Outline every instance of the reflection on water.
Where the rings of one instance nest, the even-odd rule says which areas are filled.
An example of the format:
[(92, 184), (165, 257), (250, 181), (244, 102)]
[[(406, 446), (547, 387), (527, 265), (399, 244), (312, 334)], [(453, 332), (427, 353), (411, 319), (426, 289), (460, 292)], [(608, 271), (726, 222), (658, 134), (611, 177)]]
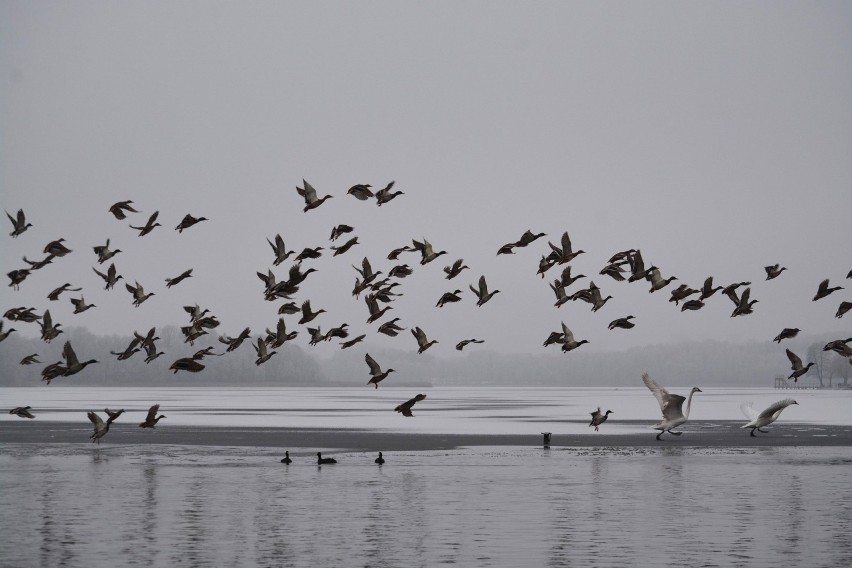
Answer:
[(119, 446), (95, 448), (84, 445), (6, 445), (0, 448), (0, 499), (3, 565), (24, 566), (188, 565), (293, 566), (576, 565), (838, 566), (851, 564), (852, 554), (847, 532), (852, 520), (852, 475), (847, 448), (777, 448), (717, 450), (658, 448), (637, 450), (505, 448), (483, 448), (421, 453), (384, 453), (388, 463), (377, 467), (374, 453), (337, 453), (338, 465), (317, 467), (312, 453), (292, 454), (295, 463), (285, 467), (275, 451), (248, 448)]

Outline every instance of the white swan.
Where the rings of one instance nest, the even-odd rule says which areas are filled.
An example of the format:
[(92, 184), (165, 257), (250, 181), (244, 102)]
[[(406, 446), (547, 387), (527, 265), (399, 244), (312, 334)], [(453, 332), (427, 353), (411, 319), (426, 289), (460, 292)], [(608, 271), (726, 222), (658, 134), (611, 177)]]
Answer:
[(757, 430), (767, 434), (767, 431), (761, 429), (761, 427), (769, 425), (778, 419), (781, 413), (786, 407), (795, 404), (799, 404), (794, 400), (789, 398), (776, 402), (759, 414), (752, 406), (751, 403), (743, 403), (740, 407), (745, 416), (751, 421), (741, 427), (742, 429), (751, 428), (750, 436), (755, 436), (754, 431)]
[[(692, 388), (689, 395), (688, 400), (683, 396), (670, 394), (667, 390), (654, 381), (646, 372), (642, 377), (644, 383), (651, 391), (657, 399), (660, 405), (664, 420), (651, 428), (660, 430), (660, 433), (655, 437), (659, 441), (662, 434), (667, 431), (674, 435), (681, 435), (683, 432), (672, 432), (672, 429), (685, 423), (688, 419), (693, 394), (697, 392), (702, 392), (700, 388), (696, 387)], [(685, 399), (688, 402), (684, 413), (682, 406)]]

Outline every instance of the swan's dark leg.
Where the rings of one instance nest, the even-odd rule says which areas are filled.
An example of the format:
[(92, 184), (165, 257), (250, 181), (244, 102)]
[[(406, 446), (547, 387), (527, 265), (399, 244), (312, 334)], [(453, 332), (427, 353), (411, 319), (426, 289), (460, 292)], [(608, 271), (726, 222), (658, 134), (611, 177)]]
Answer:
[(750, 436), (752, 437), (756, 437), (754, 433), (755, 428), (752, 428), (751, 433), (750, 431)]
[(664, 432), (662, 429), (659, 434), (656, 436), (656, 440), (660, 441), (661, 440), (661, 436)]

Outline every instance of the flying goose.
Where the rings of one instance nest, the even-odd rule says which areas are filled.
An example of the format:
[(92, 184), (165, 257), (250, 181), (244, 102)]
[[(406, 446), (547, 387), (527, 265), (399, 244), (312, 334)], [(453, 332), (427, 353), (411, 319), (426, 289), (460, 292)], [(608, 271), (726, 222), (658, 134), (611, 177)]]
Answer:
[(428, 341), (427, 337), (424, 331), (419, 327), (415, 327), (411, 332), (417, 341), (419, 346), (418, 354), (421, 354), (425, 351), (430, 347), (439, 342), (436, 340)]
[(37, 322), (42, 316), (35, 313), (35, 308), (17, 307), (19, 308), (13, 308), (6, 311), (3, 317), (11, 321), (19, 321), (29, 323)]
[(405, 246), (394, 249), (385, 257), (389, 260), (397, 260), (399, 256), (402, 252), (413, 252), (419, 250), (415, 247)]
[(682, 284), (671, 292), (671, 296), (668, 302), (673, 302), (678, 306), (680, 301), (685, 299), (691, 295), (699, 292), (699, 290), (693, 289), (686, 284)]
[(560, 241), (561, 247), (558, 247), (549, 242), (548, 243), (552, 250), (551, 254), (548, 257), (549, 260), (553, 261), (557, 264), (563, 264), (572, 260), (577, 256), (586, 252), (582, 250), (573, 251), (571, 241), (567, 231), (563, 233)]
[(304, 188), (297, 187), (297, 191), (304, 199), (306, 204), (303, 210), (303, 213), (321, 206), (327, 199), (334, 197), (331, 195), (327, 195), (322, 198), (318, 198), (316, 190), (306, 181), (303, 179)]
[(567, 352), (575, 349), (581, 346), (582, 344), (589, 343), (588, 340), (575, 341), (573, 332), (562, 322), (562, 351)]
[(330, 341), (334, 338), (344, 339), (348, 337), (349, 333), (347, 329), (348, 325), (347, 323), (342, 323), (340, 326), (334, 327), (330, 329), (325, 333), (324, 338), (325, 341)]
[(327, 312), (324, 309), (320, 309), (314, 312), (311, 308), (310, 300), (307, 300), (302, 303), (301, 310), (302, 316), (298, 322), (298, 324), (303, 325), (309, 323), (321, 314)]
[(216, 348), (213, 346), (208, 346), (208, 347), (198, 350), (191, 356), (192, 359), (197, 361), (199, 360), (203, 360), (204, 357), (211, 356), (220, 356), (224, 355), (224, 352), (219, 354), (212, 352)]
[(634, 253), (628, 256), (631, 269), (631, 275), (628, 279), (628, 282), (634, 282), (642, 279), (646, 279), (653, 270), (658, 269), (656, 266), (651, 266), (645, 269), (643, 258), (639, 249), (636, 249)]
[(519, 240), (514, 243), (514, 247), (517, 248), (525, 247), (540, 238), (547, 235), (543, 233), (534, 234), (531, 230), (527, 230), (521, 237)]
[(358, 343), (362, 341), (366, 338), (366, 334), (362, 334), (348, 341), (340, 343), (341, 349), (346, 349), (353, 346)]
[(770, 280), (775, 278), (779, 276), (783, 271), (788, 269), (785, 267), (780, 267), (780, 264), (773, 264), (775, 265), (765, 266), (764, 268), (767, 275), (766, 280)]
[(173, 278), (165, 278), (167, 289), (175, 285), (192, 276), (193, 269), (190, 268), (179, 275)]
[(134, 287), (128, 283), (125, 284), (127, 291), (133, 295), (134, 299), (133, 303), (134, 307), (138, 307), (146, 300), (156, 294), (152, 293), (154, 292), (146, 294), (142, 285), (140, 285), (137, 280)]
[(660, 270), (655, 268), (648, 271), (646, 275), (646, 279), (651, 282), (651, 286), (649, 290), (649, 294), (662, 289), (669, 285), (673, 281), (678, 279), (674, 275), (666, 279), (662, 278)]
[(11, 287), (15, 290), (20, 290), (20, 285), (31, 273), (29, 269), (16, 269), (6, 273), (10, 280), (9, 287)]
[(394, 369), (390, 368), (385, 371), (383, 371), (378, 363), (367, 353), (365, 356), (365, 360), (370, 370), (371, 378), (366, 385), (373, 384), (376, 389), (378, 388), (378, 383), (385, 379), (391, 372), (395, 372)]
[(254, 348), (258, 356), (254, 363), (258, 366), (268, 361), (278, 351), (268, 351), (267, 346), (262, 338), (257, 338), (257, 344)]
[(71, 283), (65, 283), (48, 294), (47, 298), (51, 301), (57, 301), (62, 293), (68, 291), (79, 291), (83, 288), (71, 288)]
[(312, 328), (308, 327), (307, 330), (310, 336), (309, 345), (313, 346), (317, 345), (324, 340), (325, 336), (321, 329), (320, 325), (316, 328)]
[(701, 293), (699, 300), (702, 301), (714, 295), (718, 291), (724, 288), (721, 286), (713, 287), (713, 277), (711, 276), (706, 278), (702, 286)]
[(186, 214), (179, 224), (174, 229), (180, 233), (187, 229), (191, 227), (200, 222), (210, 220), (205, 217), (200, 217), (196, 218), (190, 214)]
[(364, 201), (368, 200), (370, 198), (374, 197), (374, 193), (370, 189), (372, 186), (368, 184), (356, 184), (351, 187), (347, 192), (347, 194), (351, 195), (359, 200)]
[(144, 346), (146, 353), (145, 363), (148, 364), (153, 361), (160, 356), (164, 355), (164, 352), (158, 352), (156, 348), (155, 344), (151, 343)]
[(276, 258), (273, 263), (276, 267), (277, 266), (294, 254), (294, 251), (287, 251), (284, 241), (280, 234), (275, 234), (274, 243), (267, 238), (267, 241), (272, 248)]
[(134, 337), (134, 338), (123, 352), (110, 351), (111, 354), (117, 356), (117, 360), (126, 360), (141, 349), (140, 344), (140, 340)]
[(27, 223), (23, 209), (19, 209), (16, 215), (14, 218), (6, 211), (7, 216), (13, 225), (13, 231), (9, 234), (14, 238), (16, 238), (30, 227), (34, 225)]
[(107, 433), (109, 429), (109, 423), (104, 423), (100, 416), (90, 410), (87, 414), (89, 419), (94, 425), (94, 431), (90, 438), (93, 443), (97, 442), (99, 446), (101, 440)]
[(134, 214), (139, 212), (130, 205), (134, 202), (131, 200), (127, 200), (125, 201), (121, 201), (114, 204), (108, 209), (108, 212), (113, 214), (117, 220), (124, 220), (126, 217), (125, 211), (133, 212)]
[(617, 281), (623, 281), (627, 278), (622, 274), (626, 271), (621, 263), (610, 263), (603, 268), (598, 274), (607, 275), (611, 277)]
[(70, 376), (81, 371), (90, 364), (99, 362), (95, 359), (91, 359), (84, 362), (79, 361), (69, 341), (66, 342), (63, 347), (63, 351), (62, 355), (65, 360), (65, 371), (61, 374), (64, 376)]
[(408, 264), (404, 264), (400, 265), (396, 265), (389, 271), (388, 276), (398, 278), (404, 278), (413, 274), (413, 270), (409, 266)]
[(93, 247), (94, 252), (98, 257), (98, 263), (102, 264), (117, 254), (121, 252), (121, 249), (111, 250), (109, 248), (110, 239), (107, 239), (106, 244)]
[(412, 408), (416, 403), (425, 399), (427, 395), (419, 394), (414, 397), (403, 403), (395, 407), (394, 411), (400, 413), (406, 417), (413, 417)]
[(335, 251), (333, 256), (337, 256), (343, 254), (356, 245), (360, 244), (357, 236), (351, 238), (342, 245), (338, 247), (336, 246), (331, 246), (330, 249)]
[(448, 253), (445, 251), (434, 252), (432, 244), (424, 238), (422, 242), (417, 241), (412, 239), (413, 247), (421, 253), (421, 259), (420, 264), (424, 265), (434, 260), (438, 257)]
[[(50, 343), (52, 339), (54, 339), (60, 334), (64, 332), (58, 328), (62, 325), (60, 324), (53, 324), (51, 315), (48, 309), (45, 311), (39, 324), (41, 328), (41, 339), (47, 343)], [(0, 322), (0, 331), (2, 331), (2, 322)]]
[(130, 228), (134, 229), (139, 231), (139, 237), (145, 236), (149, 233), (156, 227), (162, 225), (156, 222), (159, 212), (155, 211), (149, 218), (144, 226), (130, 226)]
[(629, 329), (634, 327), (636, 325), (628, 320), (636, 318), (632, 315), (627, 316), (611, 321), (608, 327), (609, 330), (612, 330), (616, 328)]
[(463, 350), (465, 346), (472, 343), (475, 344), (484, 343), (484, 340), (474, 339), (465, 339), (456, 344), (455, 348), (459, 351)]
[(571, 275), (572, 268), (569, 264), (563, 270), (560, 276), (559, 280), (562, 286), (566, 288), (568, 287), (576, 281), (582, 278), (585, 278), (586, 276), (582, 274), (575, 276)]
[(839, 306), (835, 315), (836, 318), (842, 318), (845, 313), (852, 309), (852, 302), (842, 301)]
[(699, 299), (694, 299), (688, 300), (681, 306), (681, 311), (696, 311), (704, 307), (705, 303)]
[(560, 279), (555, 279), (553, 283), (549, 284), (556, 297), (556, 301), (553, 305), (558, 308), (573, 298), (567, 294), (565, 288)]
[(602, 413), (601, 409), (599, 406), (596, 411), (590, 413), (592, 417), (589, 427), (594, 426), (595, 431), (599, 431), (599, 426), (607, 420), (609, 414), (614, 412), (607, 410), (606, 413)]
[(797, 383), (798, 378), (807, 373), (810, 368), (815, 363), (810, 362), (804, 367), (801, 360), (795, 353), (786, 348), (786, 353), (791, 365), (792, 372), (788, 379), (792, 379)]
[(750, 293), (750, 289), (748, 286), (743, 292), (741, 296), (738, 297), (736, 293), (735, 288), (725, 292), (728, 297), (732, 300), (736, 306), (730, 317), (735, 317), (741, 315), (747, 315), (753, 313), (753, 304), (759, 302), (756, 300), (749, 301)]
[(747, 424), (741, 426), (742, 429), (751, 428), (750, 436), (755, 437), (755, 430), (759, 431), (763, 433), (769, 433), (760, 427), (766, 426), (776, 421), (779, 417), (782, 411), (787, 407), (794, 404), (799, 404), (794, 400), (789, 398), (777, 402), (773, 404), (760, 413), (755, 410), (750, 403), (743, 403), (740, 407), (746, 418), (750, 420)]
[(446, 274), (445, 278), (449, 280), (454, 278), (460, 274), (464, 269), (469, 269), (468, 265), (464, 265), (464, 259), (457, 259), (451, 266), (447, 266), (442, 269)]
[(295, 258), (295, 262), (300, 262), (306, 259), (316, 259), (321, 257), (322, 255), (321, 251), (325, 249), (323, 248), (325, 247), (319, 246), (314, 248), (306, 247), (302, 250), (300, 254)]
[[(655, 439), (660, 440), (663, 433), (668, 432), (675, 435), (681, 435), (683, 432), (673, 432), (672, 429), (681, 425), (687, 421), (689, 416), (692, 397), (697, 392), (702, 392), (700, 388), (696, 387), (692, 387), (688, 399), (682, 396), (670, 394), (667, 390), (654, 381), (646, 372), (642, 376), (644, 384), (651, 390), (659, 404), (663, 415), (663, 420), (650, 428), (661, 430)], [(684, 400), (688, 402), (685, 411), (683, 409)]]
[(385, 461), (383, 457), (381, 450), (378, 454), (378, 456), (374, 461), (375, 464), (381, 465), (385, 463)]
[(26, 406), (24, 407), (17, 407), (9, 411), (9, 414), (14, 414), (22, 418), (27, 418), (32, 419), (36, 417), (30, 411), (32, 407), (30, 406)]
[(501, 291), (499, 289), (489, 293), (485, 277), (482, 275), (478, 282), (478, 288), (474, 288), (471, 284), (469, 287), (478, 298), (477, 306), (480, 307), (490, 300), (495, 295)]
[(190, 357), (176, 359), (168, 369), (171, 370), (176, 374), (181, 370), (193, 373), (199, 372), (205, 368), (205, 365)]
[(515, 242), (511, 243), (508, 243), (501, 246), (498, 250), (496, 254), (498, 255), (505, 254), (514, 254)]
[(400, 331), (407, 329), (400, 327), (395, 323), (401, 319), (397, 317), (384, 323), (379, 327), (377, 331), (391, 337), (396, 337)]
[(124, 408), (117, 411), (112, 411), (108, 408), (104, 408), (104, 412), (108, 415), (108, 419), (105, 425), (109, 426), (113, 422), (119, 418), (119, 416), (125, 412)]
[(301, 309), (295, 302), (288, 302), (283, 304), (278, 310), (278, 315), (291, 315), (295, 314), (300, 313)]
[(392, 192), (391, 189), (394, 185), (396, 181), (390, 181), (386, 187), (376, 192), (377, 206), (380, 206), (392, 200), (398, 196), (405, 194), (401, 191)]
[(321, 452), (317, 452), (317, 461), (318, 465), (332, 464), (336, 464), (338, 462), (333, 458), (323, 458)]
[(367, 320), (366, 320), (368, 324), (377, 321), (389, 310), (393, 308), (390, 306), (386, 306), (382, 308), (379, 307), (377, 296), (374, 294), (369, 294), (364, 298), (370, 314)]
[(833, 351), (844, 357), (852, 357), (852, 347), (849, 347), (848, 343), (852, 342), (852, 338), (848, 338), (846, 339), (839, 339), (828, 342), (823, 348), (823, 351)]
[(160, 404), (155, 404), (148, 409), (147, 415), (144, 421), (138, 425), (142, 428), (155, 428), (157, 423), (161, 419), (166, 418), (166, 415), (161, 415), (157, 416), (157, 412), (159, 411)]
[(456, 289), (455, 291), (449, 292), (444, 293), (436, 304), (436, 307), (443, 307), (447, 303), (452, 303), (459, 302), (462, 298), (458, 295), (462, 293), (462, 290)]
[(785, 328), (772, 340), (779, 343), (784, 339), (791, 338), (796, 336), (801, 330), (798, 328)]
[(123, 276), (115, 274), (117, 273), (114, 263), (112, 263), (108, 269), (106, 274), (99, 271), (93, 267), (93, 270), (104, 280), (105, 284), (105, 290), (113, 289), (118, 280), (123, 278)]
[(233, 338), (226, 336), (219, 337), (219, 341), (224, 344), (228, 345), (226, 352), (231, 352), (237, 349), (244, 341), (250, 337), (251, 331), (249, 327), (246, 327), (237, 337)]
[(29, 270), (31, 271), (38, 270), (52, 263), (52, 260), (56, 257), (49, 253), (45, 258), (40, 261), (32, 261), (28, 260), (26, 256), (23, 256), (22, 260), (30, 266)]
[(844, 288), (839, 286), (835, 287), (829, 288), (829, 279), (824, 279), (819, 285), (818, 290), (812, 300), (816, 301), (827, 296), (836, 291), (844, 289)]
[(43, 248), (43, 253), (56, 257), (62, 257), (73, 251), (67, 248), (63, 243), (65, 240), (63, 237), (58, 239), (50, 242)]
[(363, 284), (366, 285), (374, 283), (378, 275), (382, 274), (382, 271), (373, 271), (370, 263), (367, 257), (364, 257), (362, 261), (362, 266), (360, 269), (354, 266), (353, 267), (360, 275), (363, 280)]
[(75, 308), (73, 312), (74, 314), (78, 314), (97, 306), (94, 304), (86, 304), (84, 297), (78, 299), (74, 298), (70, 298), (70, 302), (74, 305)]
[(19, 363), (21, 365), (28, 365), (42, 362), (38, 360), (38, 353), (29, 355), (28, 355), (21, 359)]
[(344, 234), (351, 233), (355, 229), (348, 225), (344, 224), (340, 224), (333, 227), (329, 240), (334, 242), (338, 238)]

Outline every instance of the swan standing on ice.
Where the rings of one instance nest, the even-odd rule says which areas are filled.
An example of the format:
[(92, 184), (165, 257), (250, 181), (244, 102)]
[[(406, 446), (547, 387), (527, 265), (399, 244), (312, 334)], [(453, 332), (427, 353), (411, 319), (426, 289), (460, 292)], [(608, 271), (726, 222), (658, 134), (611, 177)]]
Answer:
[[(642, 377), (644, 383), (652, 392), (659, 402), (663, 416), (663, 421), (651, 427), (661, 431), (656, 437), (658, 441), (664, 432), (668, 432), (674, 435), (681, 435), (683, 432), (672, 432), (672, 429), (683, 424), (688, 420), (691, 404), (692, 396), (697, 392), (702, 392), (700, 388), (696, 387), (692, 388), (689, 395), (688, 400), (683, 396), (670, 394), (667, 390), (658, 384), (645, 372)], [(686, 411), (683, 412), (683, 401), (687, 401)]]
[(754, 431), (757, 430), (763, 433), (768, 433), (760, 428), (766, 426), (776, 421), (779, 417), (781, 413), (786, 407), (795, 404), (799, 404), (794, 400), (789, 398), (776, 402), (759, 414), (752, 406), (751, 403), (743, 403), (740, 407), (745, 416), (751, 421), (741, 427), (742, 429), (751, 428), (750, 435), (754, 437)]

